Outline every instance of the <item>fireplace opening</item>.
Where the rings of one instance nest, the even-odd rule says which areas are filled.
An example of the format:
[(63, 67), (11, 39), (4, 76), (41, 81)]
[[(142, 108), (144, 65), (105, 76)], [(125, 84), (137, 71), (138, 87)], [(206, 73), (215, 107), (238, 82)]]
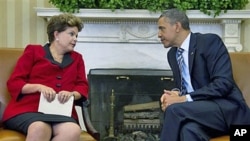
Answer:
[(101, 134), (101, 140), (109, 140), (116, 139), (120, 141), (140, 141), (144, 140), (151, 141), (158, 141), (161, 128), (162, 118), (162, 114), (159, 101), (160, 97), (163, 92), (163, 89), (171, 89), (174, 87), (172, 73), (170, 70), (154, 69), (126, 69), (110, 68), (106, 69), (102, 68), (92, 69), (89, 72), (88, 77), (90, 88), (89, 98), (91, 103), (90, 108), (90, 112), (91, 120), (94, 126)]

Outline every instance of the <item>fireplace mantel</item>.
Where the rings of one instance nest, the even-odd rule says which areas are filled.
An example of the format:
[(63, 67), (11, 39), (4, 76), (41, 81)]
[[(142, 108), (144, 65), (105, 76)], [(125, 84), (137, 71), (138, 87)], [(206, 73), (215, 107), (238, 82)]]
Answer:
[[(149, 20), (153, 20), (153, 21), (157, 20), (160, 14), (159, 12), (151, 12), (147, 10), (136, 10), (132, 9), (118, 10), (112, 11), (108, 9), (80, 9), (79, 13), (76, 13), (77, 16), (80, 17), (85, 20), (90, 21), (112, 21), (126, 20), (128, 21)], [(211, 14), (211, 16), (204, 14), (198, 10), (188, 10), (187, 13), (188, 17), (192, 20), (204, 21), (206, 22), (211, 21), (232, 20), (240, 20), (249, 19), (250, 17), (250, 10), (228, 10), (227, 13), (223, 13), (216, 17), (214, 18)], [(57, 8), (40, 8), (38, 7), (36, 8), (37, 16), (45, 18), (48, 18), (54, 15), (61, 13)]]
[[(85, 23), (94, 24), (120, 24), (124, 26), (119, 29), (121, 34), (115, 39), (110, 39), (107, 34), (107, 37), (100, 37), (99, 35), (97, 40), (93, 35), (93, 39), (89, 38), (80, 37), (80, 41), (87, 41), (106, 42), (104, 41), (111, 42), (142, 42), (144, 40), (128, 39), (122, 35), (122, 33), (126, 34), (128, 33), (136, 38), (144, 38), (146, 42), (159, 42), (156, 36), (156, 32), (152, 34), (148, 33), (148, 36), (144, 37), (140, 35), (132, 35), (134, 33), (129, 33), (129, 31), (124, 31), (129, 28), (123, 24), (155, 24), (160, 14), (161, 13), (155, 12), (151, 12), (147, 10), (118, 10), (112, 11), (108, 9), (80, 9), (80, 12), (75, 14), (77, 16), (83, 19)], [(222, 37), (230, 52), (236, 52), (242, 51), (243, 48), (241, 42), (240, 44), (241, 38), (241, 23), (246, 19), (250, 19), (250, 10), (228, 10), (227, 13), (223, 13), (216, 17), (211, 16), (204, 14), (198, 10), (188, 10), (187, 13), (188, 17), (190, 18), (191, 26), (193, 25), (194, 31), (203, 32), (214, 32)], [(48, 20), (51, 16), (60, 14), (61, 12), (56, 8), (35, 8), (38, 16)], [(216, 24), (215, 31), (210, 30), (208, 26), (214, 27)], [(138, 26), (138, 29), (141, 28), (140, 30), (144, 29), (149, 27), (145, 27)], [(155, 36), (153, 40), (149, 39), (149, 37), (152, 37)]]
[[(75, 14), (77, 16), (81, 18), (84, 22), (84, 29), (79, 34), (77, 47), (76, 45), (76, 50), (83, 54), (87, 63), (86, 66), (87, 70), (94, 68), (147, 68), (168, 69), (169, 67), (166, 61), (166, 52), (168, 49), (163, 48), (161, 43), (157, 35), (158, 29), (157, 24), (157, 20), (160, 14), (161, 13), (154, 13), (147, 10), (118, 10), (112, 11), (108, 9), (80, 9), (80, 12)], [(230, 10), (215, 17), (203, 14), (198, 10), (188, 10), (187, 14), (190, 19), (190, 27), (192, 32), (209, 33), (214, 33), (219, 35), (222, 39), (230, 52), (239, 52), (243, 50), (243, 47), (241, 43), (241, 25), (243, 21), (250, 18), (250, 10)], [(61, 12), (56, 8), (41, 8), (37, 7), (35, 9), (38, 17), (40, 17), (47, 21), (51, 16), (60, 14)]]

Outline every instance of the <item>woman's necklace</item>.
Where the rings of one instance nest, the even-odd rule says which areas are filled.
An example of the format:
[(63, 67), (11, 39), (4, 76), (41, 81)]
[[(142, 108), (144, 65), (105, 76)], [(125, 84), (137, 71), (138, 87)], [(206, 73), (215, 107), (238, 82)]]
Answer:
[(54, 60), (55, 61), (59, 63), (62, 63), (63, 57), (65, 55), (56, 55), (55, 51), (51, 50), (53, 49), (51, 47), (50, 50), (52, 56)]
[(53, 58), (56, 62), (61, 63), (62, 63), (63, 57), (64, 56), (60, 57), (55, 57), (53, 54), (52, 56)]

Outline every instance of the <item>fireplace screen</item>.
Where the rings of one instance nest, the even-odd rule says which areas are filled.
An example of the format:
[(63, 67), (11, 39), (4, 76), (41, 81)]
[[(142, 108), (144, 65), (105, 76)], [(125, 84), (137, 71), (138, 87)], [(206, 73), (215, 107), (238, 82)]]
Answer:
[(159, 101), (160, 97), (163, 92), (163, 89), (171, 89), (174, 87), (172, 73), (170, 70), (146, 69), (91, 69), (88, 76), (90, 87), (90, 112), (91, 120), (94, 126), (101, 134), (101, 140), (138, 141), (148, 140), (149, 141), (158, 141), (161, 128), (162, 116), (162, 112), (160, 109), (160, 105)]

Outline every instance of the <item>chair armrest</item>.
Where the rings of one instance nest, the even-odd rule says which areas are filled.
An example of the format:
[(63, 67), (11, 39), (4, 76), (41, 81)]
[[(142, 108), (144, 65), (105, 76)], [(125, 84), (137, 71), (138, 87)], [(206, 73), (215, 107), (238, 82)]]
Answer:
[(76, 105), (81, 106), (82, 114), (84, 121), (85, 126), (88, 133), (92, 136), (98, 141), (100, 140), (100, 133), (96, 130), (92, 124), (92, 122), (91, 122), (88, 110), (88, 105), (89, 107), (90, 103), (88, 99), (84, 99), (83, 101), (83, 98), (80, 102), (79, 99), (76, 103)]
[(2, 104), (0, 100), (0, 129), (3, 128), (2, 117), (3, 109), (2, 108)]

